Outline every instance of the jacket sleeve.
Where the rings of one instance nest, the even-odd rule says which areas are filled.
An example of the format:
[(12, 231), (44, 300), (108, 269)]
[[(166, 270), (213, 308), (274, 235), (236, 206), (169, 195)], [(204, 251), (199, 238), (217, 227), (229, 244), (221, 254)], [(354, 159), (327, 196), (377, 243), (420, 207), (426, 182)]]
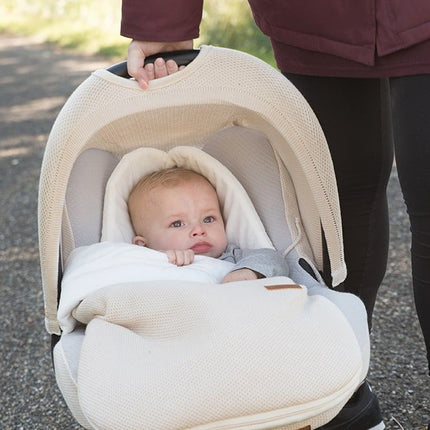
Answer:
[(199, 36), (199, 27), (202, 16), (203, 0), (122, 0), (121, 36), (132, 38), (136, 40), (159, 42), (176, 42), (195, 39)]
[(235, 263), (233, 270), (238, 270), (244, 268), (250, 269), (262, 275), (267, 278), (277, 276), (288, 276), (289, 272), (289, 268), (286, 261), (278, 251), (269, 248), (255, 249), (241, 249), (234, 245), (230, 244), (224, 254), (219, 258)]

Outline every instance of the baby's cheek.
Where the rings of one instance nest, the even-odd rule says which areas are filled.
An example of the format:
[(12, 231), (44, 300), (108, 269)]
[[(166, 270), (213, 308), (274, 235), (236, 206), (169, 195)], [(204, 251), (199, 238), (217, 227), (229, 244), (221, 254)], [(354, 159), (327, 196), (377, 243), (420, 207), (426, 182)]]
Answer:
[(167, 243), (166, 244), (167, 248), (172, 249), (185, 249), (189, 248), (188, 237), (187, 235), (180, 232), (170, 232), (170, 234), (165, 238)]

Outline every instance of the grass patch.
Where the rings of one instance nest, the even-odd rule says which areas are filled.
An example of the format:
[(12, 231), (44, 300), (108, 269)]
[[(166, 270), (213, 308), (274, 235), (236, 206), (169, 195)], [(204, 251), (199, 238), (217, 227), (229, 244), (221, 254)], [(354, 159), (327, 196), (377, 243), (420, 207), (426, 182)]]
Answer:
[[(0, 7), (0, 31), (29, 36), (36, 36), (42, 41), (56, 44), (64, 48), (88, 54), (98, 55), (114, 60), (126, 59), (129, 40), (120, 36), (121, 0), (105, 0), (101, 5), (99, 0), (2, 0)], [(269, 39), (261, 33), (254, 23), (247, 0), (206, 0), (201, 29), (201, 37), (195, 42), (195, 46), (202, 44), (208, 44), (227, 47), (243, 51), (260, 58), (270, 64), (275, 65)]]
[[(120, 9), (120, 0), (108, 0), (101, 6), (98, 1), (90, 0), (85, 1), (73, 0), (2, 0), (6, 2), (0, 6), (0, 31), (27, 36), (35, 36), (42, 41), (55, 44), (67, 49), (88, 54), (99, 55), (113, 59), (126, 58), (129, 39), (124, 38), (119, 35)], [(101, 9), (104, 13), (99, 13)]]

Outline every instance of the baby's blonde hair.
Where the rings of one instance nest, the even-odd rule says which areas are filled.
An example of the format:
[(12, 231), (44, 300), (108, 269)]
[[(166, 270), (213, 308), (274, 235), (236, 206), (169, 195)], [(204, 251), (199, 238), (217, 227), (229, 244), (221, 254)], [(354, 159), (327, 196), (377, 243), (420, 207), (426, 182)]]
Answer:
[(130, 192), (127, 203), (130, 218), (135, 230), (133, 216), (134, 209), (138, 203), (136, 200), (136, 195), (145, 195), (152, 190), (159, 186), (168, 187), (174, 187), (181, 183), (203, 181), (209, 184), (215, 189), (208, 179), (204, 176), (192, 170), (180, 167), (173, 167), (156, 171), (149, 174), (140, 179)]
[(159, 186), (172, 187), (178, 185), (179, 183), (197, 180), (198, 181), (202, 180), (209, 183), (206, 177), (192, 170), (179, 167), (173, 167), (171, 168), (163, 169), (151, 173), (141, 178), (131, 191), (129, 196), (129, 200), (134, 193), (141, 192), (147, 192)]

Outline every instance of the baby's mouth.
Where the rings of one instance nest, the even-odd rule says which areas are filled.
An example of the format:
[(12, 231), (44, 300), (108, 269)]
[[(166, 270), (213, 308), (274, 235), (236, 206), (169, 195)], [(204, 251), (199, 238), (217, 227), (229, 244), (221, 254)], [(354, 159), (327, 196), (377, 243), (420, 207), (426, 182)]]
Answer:
[(198, 243), (197, 243), (191, 247), (195, 254), (202, 254), (208, 252), (211, 248), (212, 246), (207, 242), (200, 242)]

